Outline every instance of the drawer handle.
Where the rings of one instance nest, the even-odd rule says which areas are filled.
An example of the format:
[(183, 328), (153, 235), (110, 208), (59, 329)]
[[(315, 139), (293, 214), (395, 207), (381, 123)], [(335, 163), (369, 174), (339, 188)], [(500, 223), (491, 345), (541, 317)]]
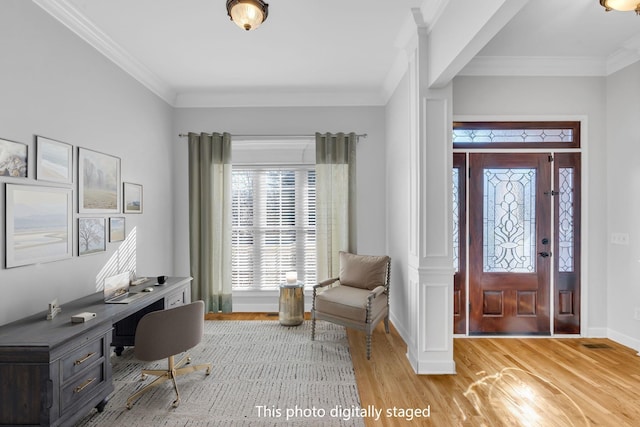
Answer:
[(82, 392), (82, 391), (96, 380), (96, 378), (92, 378), (85, 381), (85, 382), (78, 386), (74, 389), (74, 393), (78, 393)]
[(75, 361), (74, 364), (76, 366), (80, 365), (88, 360), (93, 357), (96, 353), (97, 352), (92, 352), (83, 357), (82, 358)]

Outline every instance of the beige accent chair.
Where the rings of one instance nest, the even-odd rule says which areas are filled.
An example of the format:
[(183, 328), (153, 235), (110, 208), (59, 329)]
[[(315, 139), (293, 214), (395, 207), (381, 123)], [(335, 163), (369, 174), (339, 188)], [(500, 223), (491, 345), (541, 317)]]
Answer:
[(155, 380), (129, 397), (126, 404), (127, 409), (131, 409), (133, 402), (151, 388), (172, 379), (176, 397), (173, 403), (173, 407), (177, 407), (181, 401), (176, 381), (177, 376), (200, 370), (206, 370), (206, 376), (211, 373), (211, 363), (183, 366), (191, 361), (190, 356), (186, 353), (178, 363), (174, 363), (174, 356), (195, 347), (202, 340), (204, 325), (204, 301), (196, 301), (191, 303), (165, 310), (151, 312), (142, 317), (136, 328), (134, 354), (137, 359), (144, 361), (154, 361), (168, 358), (168, 368), (163, 370), (143, 370), (141, 380), (145, 380), (147, 375), (158, 376)]
[(341, 251), (339, 255), (340, 269), (339, 277), (326, 279), (313, 287), (313, 300), (311, 313), (312, 321), (312, 340), (315, 340), (315, 332), (316, 320), (324, 320), (358, 330), (364, 331), (366, 335), (366, 356), (370, 360), (371, 348), (371, 335), (377, 324), (384, 319), (386, 333), (389, 333), (389, 296), (390, 256), (379, 256), (359, 255)]

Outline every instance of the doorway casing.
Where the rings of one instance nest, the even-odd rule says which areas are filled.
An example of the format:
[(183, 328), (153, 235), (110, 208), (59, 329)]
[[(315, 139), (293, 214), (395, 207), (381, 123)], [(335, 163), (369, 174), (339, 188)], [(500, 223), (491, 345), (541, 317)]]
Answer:
[[(468, 266), (473, 260), (468, 248), (470, 220), (468, 213), (470, 209), (467, 181), (469, 176), (469, 156), (478, 153), (490, 154), (519, 153), (529, 153), (537, 155), (546, 153), (557, 162), (555, 166), (550, 191), (553, 195), (551, 209), (553, 215), (560, 210), (557, 202), (559, 190), (556, 188), (559, 180), (557, 170), (568, 165), (577, 167), (575, 176), (577, 192), (574, 199), (576, 222), (574, 249), (576, 256), (577, 269), (574, 280), (578, 285), (577, 289), (560, 289), (559, 285), (566, 281), (566, 273), (552, 274), (549, 293), (550, 323), (548, 331), (552, 335), (587, 336), (587, 281), (583, 274), (585, 270), (580, 268), (580, 259), (586, 259), (587, 240), (579, 224), (587, 224), (587, 212), (579, 208), (587, 203), (586, 171), (587, 159), (587, 118), (582, 116), (560, 117), (497, 117), (457, 116), (453, 127), (466, 129), (475, 126), (486, 129), (494, 127), (498, 123), (507, 128), (529, 128), (574, 126), (574, 141), (565, 141), (558, 143), (545, 141), (531, 144), (515, 143), (510, 144), (498, 139), (499, 144), (453, 144), (453, 168), (460, 167), (458, 177), (463, 193), (461, 200), (454, 200), (464, 213), (459, 219), (460, 235), (462, 250), (455, 261), (464, 265), (463, 269), (457, 269), (454, 285), (454, 308), (456, 312), (454, 322), (456, 336), (466, 336), (470, 334), (469, 325), (469, 296), (472, 292), (469, 288), (471, 280), (468, 273)], [(558, 320), (557, 311), (567, 314), (576, 314), (578, 320), (572, 324)], [(557, 241), (558, 230), (556, 226), (551, 234), (553, 238), (553, 251), (560, 248)], [(527, 330), (514, 333), (518, 336), (528, 335)], [(534, 301), (532, 293), (523, 292)], [(544, 252), (536, 247), (536, 253)], [(500, 333), (488, 333), (492, 335), (504, 335)], [(556, 290), (562, 290), (560, 297)], [(550, 251), (554, 257), (558, 254)], [(557, 262), (553, 264), (557, 270)], [(573, 308), (571, 302), (576, 301)], [(456, 204), (453, 209), (455, 215)], [(499, 295), (495, 292), (491, 295)]]

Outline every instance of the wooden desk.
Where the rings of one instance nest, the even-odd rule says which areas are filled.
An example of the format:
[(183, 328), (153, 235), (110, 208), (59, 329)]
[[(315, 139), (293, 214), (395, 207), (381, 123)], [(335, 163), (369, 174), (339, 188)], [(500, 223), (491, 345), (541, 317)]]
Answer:
[[(52, 320), (46, 320), (46, 312), (39, 313), (0, 327), (0, 425), (55, 426), (72, 424), (84, 416), (94, 407), (103, 410), (113, 389), (110, 358), (112, 345), (116, 346), (116, 353), (120, 354), (124, 346), (133, 345), (133, 339), (138, 320), (149, 311), (160, 310), (190, 302), (190, 277), (169, 277), (164, 285), (154, 286), (154, 291), (128, 304), (104, 304), (102, 291), (62, 305), (62, 311)], [(84, 323), (71, 323), (71, 316), (83, 312), (96, 312), (96, 318)], [(155, 279), (133, 288), (134, 292), (153, 285)]]

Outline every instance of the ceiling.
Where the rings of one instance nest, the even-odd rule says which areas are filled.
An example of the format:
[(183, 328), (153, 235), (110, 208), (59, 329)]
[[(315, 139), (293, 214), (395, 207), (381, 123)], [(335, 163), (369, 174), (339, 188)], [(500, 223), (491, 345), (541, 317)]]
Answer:
[[(427, 27), (438, 21), (438, 13), (450, 2), (475, 0), (270, 0), (269, 18), (258, 30), (245, 32), (229, 21), (223, 0), (33, 0), (173, 106), (286, 105), (340, 105), (351, 102), (361, 105), (383, 105), (388, 99), (398, 61), (402, 61), (407, 32), (416, 29), (411, 8), (421, 7)], [(596, 0), (529, 0), (460, 73), (466, 75), (606, 75), (640, 59), (640, 17), (631, 12), (605, 12)]]

